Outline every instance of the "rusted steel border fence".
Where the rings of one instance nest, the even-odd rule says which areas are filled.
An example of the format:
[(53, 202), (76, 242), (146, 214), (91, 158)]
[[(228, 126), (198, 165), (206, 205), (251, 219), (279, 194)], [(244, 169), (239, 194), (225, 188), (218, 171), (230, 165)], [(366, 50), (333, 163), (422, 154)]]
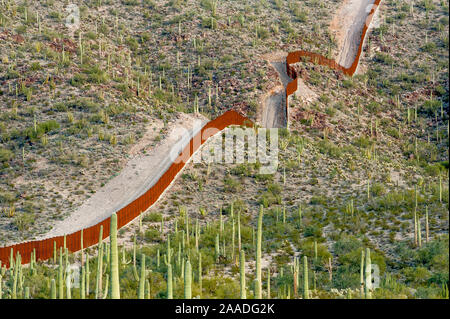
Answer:
[[(254, 126), (251, 121), (234, 110), (230, 110), (205, 125), (190, 141), (169, 168), (152, 187), (139, 197), (117, 212), (118, 220), (118, 228), (123, 227), (153, 205), (175, 178), (185, 165), (188, 160), (208, 138), (227, 127), (233, 125)], [(345, 74), (351, 76), (355, 73), (358, 65), (367, 31), (377, 8), (382, 0), (375, 0), (362, 31), (361, 39), (355, 59), (349, 68), (345, 68), (334, 61), (319, 54), (301, 50), (289, 53), (286, 58), (287, 75), (293, 80), (286, 86), (286, 121), (289, 122), (288, 103), (288, 97), (298, 89), (298, 74), (291, 64), (299, 62), (302, 57), (308, 57), (312, 63), (326, 66), (341, 71)], [(23, 265), (29, 263), (33, 250), (36, 254), (36, 260), (47, 260), (52, 257), (54, 250), (64, 246), (64, 236), (60, 236), (41, 240), (31, 241), (0, 248), (0, 261), (9, 268), (10, 257), (20, 253)], [(98, 244), (101, 226), (103, 226), (103, 239), (109, 237), (110, 231), (110, 217), (95, 225), (71, 234), (66, 235), (66, 246), (71, 253), (81, 250), (81, 235), (83, 232), (83, 248)]]
[(288, 97), (298, 90), (298, 75), (295, 69), (290, 65), (295, 63), (300, 62), (302, 57), (306, 57), (312, 63), (330, 67), (332, 69), (340, 71), (349, 76), (353, 76), (357, 69), (361, 55), (367, 32), (372, 21), (374, 15), (382, 0), (375, 0), (367, 17), (362, 31), (361, 40), (359, 44), (357, 53), (351, 66), (347, 68), (343, 67), (334, 60), (329, 59), (319, 54), (302, 50), (291, 52), (286, 56), (286, 71), (288, 75), (293, 81), (289, 82), (286, 88), (285, 98), (286, 104), (286, 110), (285, 114), (287, 124), (289, 121)]
[[(176, 177), (185, 165), (189, 159), (200, 147), (207, 139), (231, 125), (236, 125), (252, 127), (253, 123), (247, 118), (241, 115), (234, 110), (230, 110), (213, 120), (207, 123), (190, 141), (179, 154), (177, 158), (152, 187), (139, 197), (117, 212), (118, 222), (118, 228), (123, 227), (155, 203), (160, 196)], [(35, 249), (36, 256), (36, 260), (47, 260), (52, 258), (54, 250), (64, 246), (64, 236), (50, 238), (22, 243), (0, 248), (0, 261), (9, 268), (10, 260), (10, 256), (15, 256), (20, 253), (23, 265), (30, 262), (31, 254)], [(99, 240), (100, 229), (103, 225), (103, 239), (109, 237), (110, 231), (110, 217), (95, 225), (71, 234), (66, 235), (66, 246), (70, 252), (75, 252), (81, 250), (81, 235), (83, 232), (83, 247), (85, 248), (97, 244)]]

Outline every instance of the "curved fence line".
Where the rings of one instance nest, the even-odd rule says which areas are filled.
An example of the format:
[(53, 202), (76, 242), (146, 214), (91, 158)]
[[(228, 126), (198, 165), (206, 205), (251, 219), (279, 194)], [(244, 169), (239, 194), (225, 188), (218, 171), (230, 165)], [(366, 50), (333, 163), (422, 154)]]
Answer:
[[(118, 229), (126, 225), (155, 203), (169, 186), (191, 157), (207, 139), (230, 125), (240, 125), (250, 127), (254, 125), (252, 121), (233, 110), (230, 110), (206, 124), (190, 141), (176, 159), (155, 184), (143, 194), (117, 212), (118, 222)], [(103, 233), (102, 240), (110, 236), (110, 217), (99, 223), (82, 230), (63, 236), (54, 237), (46, 239), (26, 242), (0, 248), (0, 261), (8, 268), (10, 264), (10, 258), (20, 253), (23, 265), (29, 263), (34, 251), (37, 260), (47, 260), (52, 258), (54, 251), (65, 245), (71, 253), (81, 250), (81, 240), (83, 240), (83, 248), (87, 248), (98, 243), (100, 234), (100, 229), (103, 225)], [(286, 70), (288, 75), (293, 81), (289, 82), (286, 88), (286, 119), (288, 124), (288, 97), (298, 89), (298, 74), (291, 64), (300, 62), (302, 57), (308, 57), (312, 63), (326, 66), (342, 72), (347, 75), (352, 76), (356, 71), (358, 65), (367, 31), (377, 8), (382, 0), (375, 0), (364, 26), (356, 57), (351, 66), (347, 68), (340, 65), (334, 60), (329, 59), (319, 54), (302, 50), (291, 52), (286, 56)]]
[(301, 50), (288, 53), (286, 60), (286, 70), (287, 74), (293, 81), (289, 82), (286, 88), (285, 96), (286, 106), (285, 114), (287, 123), (289, 122), (288, 97), (298, 90), (298, 75), (296, 70), (290, 65), (301, 61), (302, 57), (309, 59), (312, 63), (330, 67), (332, 69), (340, 71), (349, 76), (353, 76), (357, 69), (361, 55), (367, 32), (378, 7), (380, 6), (381, 0), (375, 0), (369, 13), (365, 21), (357, 53), (351, 66), (347, 68), (341, 65), (334, 60), (326, 58), (322, 55), (315, 53)]
[[(191, 157), (200, 147), (209, 138), (227, 127), (231, 125), (236, 125), (252, 127), (254, 123), (244, 116), (233, 110), (229, 110), (220, 116), (204, 125), (200, 131), (191, 138), (189, 143), (185, 146), (171, 165), (158, 180), (158, 181), (143, 194), (117, 212), (118, 222), (118, 229), (126, 225), (155, 203), (176, 177)], [(103, 239), (109, 237), (110, 233), (110, 217), (97, 224), (82, 230), (63, 236), (59, 236), (41, 240), (25, 242), (6, 247), (0, 248), (0, 261), (9, 268), (11, 255), (15, 257), (19, 252), (23, 264), (29, 264), (33, 250), (36, 255), (36, 260), (47, 260), (52, 258), (54, 251), (64, 246), (64, 241), (66, 242), (66, 246), (70, 252), (75, 252), (81, 250), (81, 236), (83, 233), (83, 248), (89, 247), (98, 243), (99, 239), (101, 226), (103, 226)]]

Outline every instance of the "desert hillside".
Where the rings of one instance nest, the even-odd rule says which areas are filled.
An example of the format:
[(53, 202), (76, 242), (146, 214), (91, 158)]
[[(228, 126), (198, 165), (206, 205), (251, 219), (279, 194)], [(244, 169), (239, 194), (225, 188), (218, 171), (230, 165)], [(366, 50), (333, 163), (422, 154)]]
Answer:
[[(298, 90), (286, 100), (285, 89), (292, 79), (286, 72), (286, 55), (299, 49), (319, 54), (348, 68), (354, 60), (373, 0), (117, 0), (73, 1), (79, 13), (79, 22), (68, 18), (67, 1), (0, 0), (0, 246), (69, 234), (102, 221), (152, 186), (171, 163), (168, 159), (171, 148), (197, 122), (204, 124), (231, 109), (255, 122), (257, 127), (278, 128), (278, 165), (274, 174), (260, 174), (261, 163), (189, 163), (152, 207), (117, 232), (121, 298), (192, 298), (448, 298), (449, 264), (449, 158), (449, 5), (448, 0), (382, 0), (370, 25), (356, 73), (352, 76), (306, 59), (292, 65), (298, 75)], [(34, 261), (17, 288), (13, 270), (0, 270), (0, 297), (15, 298), (29, 297), (49, 299), (58, 285), (58, 296), (77, 298), (111, 297), (113, 240), (108, 239), (79, 253), (55, 250), (55, 257), (47, 261)], [(84, 272), (83, 289), (67, 287), (58, 276), (72, 264)], [(365, 288), (366, 264), (377, 266), (380, 285), (369, 291)], [(221, 133), (206, 141), (203, 151), (223, 146)], [(224, 134), (237, 128), (233, 126), (225, 129)]]

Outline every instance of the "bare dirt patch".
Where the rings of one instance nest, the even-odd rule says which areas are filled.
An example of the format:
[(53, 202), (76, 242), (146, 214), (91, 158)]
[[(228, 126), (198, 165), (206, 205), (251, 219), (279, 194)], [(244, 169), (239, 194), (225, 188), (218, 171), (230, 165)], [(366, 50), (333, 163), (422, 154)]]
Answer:
[(330, 24), (330, 29), (335, 35), (338, 47), (336, 61), (341, 65), (345, 67), (350, 67), (356, 56), (361, 37), (363, 27), (374, 2), (374, 0), (344, 0), (344, 1), (340, 8), (334, 16)]

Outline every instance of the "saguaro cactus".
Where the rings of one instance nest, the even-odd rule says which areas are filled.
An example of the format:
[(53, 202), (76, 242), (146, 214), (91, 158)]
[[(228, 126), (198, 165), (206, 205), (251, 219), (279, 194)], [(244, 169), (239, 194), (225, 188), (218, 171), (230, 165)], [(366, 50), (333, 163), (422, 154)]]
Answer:
[(301, 229), (302, 225), (302, 209), (300, 205), (298, 209), (299, 221), (299, 226)]
[(298, 260), (295, 256), (294, 258), (293, 269), (293, 290), (294, 298), (297, 298), (298, 286), (298, 273), (299, 269)]
[(259, 286), (257, 292), (259, 292), (259, 296), (258, 294), (256, 298), (261, 299), (261, 251), (262, 231), (262, 224), (263, 212), (263, 208), (261, 205), (258, 220), (257, 236), (256, 263), (256, 279)]
[(62, 258), (63, 254), (62, 252), (62, 248), (60, 248), (59, 262), (58, 275), (58, 297), (59, 299), (63, 299), (64, 297), (64, 280), (63, 263)]
[(84, 233), (84, 229), (81, 230), (80, 241), (80, 252), (81, 262), (81, 266), (85, 265), (84, 264), (84, 239), (83, 241)]
[(191, 299), (192, 297), (192, 290), (191, 286), (192, 280), (192, 276), (191, 265), (189, 260), (187, 260), (185, 265), (184, 274), (184, 298), (187, 299)]
[(86, 261), (85, 265), (86, 271), (86, 296), (89, 296), (90, 292), (90, 276), (89, 259), (89, 254), (86, 254)]
[(420, 247), (422, 246), (422, 242), (421, 225), (420, 219), (418, 216), (417, 221), (418, 237), (418, 246)]
[(255, 294), (254, 292), (255, 298), (256, 299), (261, 299), (261, 286), (260, 282), (256, 279), (255, 278), (254, 284)]
[(141, 272), (139, 280), (139, 284), (138, 297), (140, 299), (144, 299), (145, 297), (145, 282), (146, 272), (145, 267), (146, 269), (145, 262), (145, 254), (142, 254), (141, 261)]
[(418, 231), (417, 218), (416, 207), (414, 210), (414, 246), (417, 247), (418, 245)]
[(100, 228), (99, 238), (98, 247), (97, 268), (97, 275), (96, 282), (95, 297), (96, 299), (101, 295), (102, 291), (102, 284), (103, 264), (103, 241), (102, 243), (103, 237), (103, 225), (101, 225)]
[(242, 249), (240, 252), (240, 298), (242, 299), (246, 299), (246, 290), (245, 271), (245, 253)]
[(51, 299), (57, 299), (57, 294), (56, 283), (55, 279), (52, 279), (51, 284)]
[[(19, 258), (20, 254), (18, 254), (17, 257), (17, 262), (14, 263), (13, 274), (14, 272), (13, 279), (13, 285), (11, 294), (12, 294), (11, 298), (13, 299), (17, 299), (17, 288), (19, 265), (20, 260)], [(13, 257), (12, 260), (14, 260)]]
[(110, 290), (109, 294), (111, 299), (120, 299), (120, 295), (119, 272), (119, 259), (117, 243), (117, 216), (115, 212), (111, 217), (110, 236)]
[(72, 270), (71, 272), (70, 268), (66, 268), (66, 299), (71, 299), (71, 282)]
[(235, 241), (235, 223), (233, 218), (232, 223), (232, 246), (231, 259), (234, 260)]
[(308, 280), (309, 282), (308, 273), (308, 265), (307, 256), (303, 256), (303, 268), (304, 290), (304, 299), (309, 299), (309, 285)]
[(237, 222), (238, 226), (238, 250), (241, 251), (241, 235), (240, 218), (240, 211), (239, 209)]
[(195, 230), (195, 245), (197, 253), (199, 252), (199, 241), (200, 231), (199, 227), (198, 218), (196, 219)]
[(361, 253), (360, 274), (360, 290), (361, 298), (363, 298), (364, 294), (364, 265), (365, 257), (364, 250), (362, 250)]
[(215, 255), (216, 261), (217, 263), (220, 253), (220, 249), (219, 234), (216, 235), (215, 244)]
[(173, 265), (169, 264), (167, 266), (167, 299), (173, 299), (173, 287), (172, 270), (172, 266)]
[(147, 299), (151, 299), (151, 288), (150, 281), (148, 278), (146, 281), (146, 297)]
[(198, 260), (198, 281), (200, 293), (200, 298), (202, 294), (202, 257), (201, 253), (199, 253)]
[(85, 289), (85, 266), (81, 266), (81, 270), (80, 287), (80, 299), (85, 299), (86, 294)]
[(372, 282), (372, 278), (371, 274), (372, 270), (371, 265), (370, 248), (366, 248), (365, 269), (365, 295), (366, 299), (371, 299)]

